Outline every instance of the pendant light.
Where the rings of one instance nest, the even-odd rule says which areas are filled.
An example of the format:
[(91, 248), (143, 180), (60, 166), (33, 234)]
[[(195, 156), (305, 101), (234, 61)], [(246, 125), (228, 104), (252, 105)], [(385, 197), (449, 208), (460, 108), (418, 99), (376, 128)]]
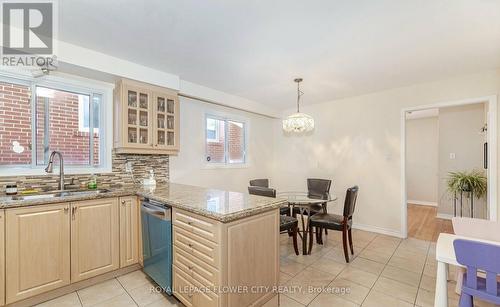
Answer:
[(300, 98), (304, 93), (300, 89), (300, 83), (304, 80), (301, 78), (297, 78), (293, 81), (297, 83), (297, 112), (289, 116), (283, 120), (283, 127), (282, 125), (284, 131), (290, 133), (300, 133), (309, 132), (314, 129), (314, 119), (310, 116), (306, 114), (300, 112), (299, 106), (300, 102)]

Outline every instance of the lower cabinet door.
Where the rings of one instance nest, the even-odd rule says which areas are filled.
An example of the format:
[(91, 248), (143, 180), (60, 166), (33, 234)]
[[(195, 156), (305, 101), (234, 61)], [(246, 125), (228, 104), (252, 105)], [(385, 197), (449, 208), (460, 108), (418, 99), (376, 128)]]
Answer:
[(114, 198), (110, 199), (102, 199), (77, 202), (71, 204), (71, 282), (75, 282), (99, 275), (119, 268), (120, 261), (119, 256), (119, 216), (118, 199)]
[(173, 267), (173, 292), (176, 297), (185, 305), (189, 307), (217, 307), (219, 302), (218, 296), (214, 293), (206, 289), (207, 286), (200, 283), (195, 280), (186, 272), (185, 272), (175, 265)]
[(139, 259), (139, 209), (137, 197), (133, 196), (129, 197), (122, 197), (119, 199), (120, 203), (119, 209), (120, 215), (120, 267), (123, 267), (138, 263)]
[(70, 226), (69, 203), (55, 205), (47, 205), (6, 210), (6, 243), (6, 304), (11, 303), (51, 290), (70, 284)]

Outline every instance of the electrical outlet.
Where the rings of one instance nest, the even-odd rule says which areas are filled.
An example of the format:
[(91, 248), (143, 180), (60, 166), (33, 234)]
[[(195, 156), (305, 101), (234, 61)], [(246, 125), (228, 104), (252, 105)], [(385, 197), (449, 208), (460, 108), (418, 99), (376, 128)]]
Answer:
[(450, 153), (449, 156), (450, 159), (455, 159), (456, 158), (456, 154), (454, 153)]
[(132, 161), (131, 163), (130, 161), (126, 163), (125, 166), (125, 170), (127, 173), (131, 173), (133, 172), (133, 168)]

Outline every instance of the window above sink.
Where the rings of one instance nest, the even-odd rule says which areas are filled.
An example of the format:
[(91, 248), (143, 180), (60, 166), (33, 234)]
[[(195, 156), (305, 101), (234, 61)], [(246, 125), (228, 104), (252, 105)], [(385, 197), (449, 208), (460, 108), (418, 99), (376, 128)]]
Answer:
[(55, 150), (62, 152), (65, 160), (65, 172), (71, 174), (82, 174), (111, 172), (112, 124), (112, 93), (113, 85), (98, 81), (75, 79), (70, 76), (56, 76), (51, 75), (38, 79), (23, 75), (14, 75), (0, 72), (0, 130), (2, 134), (0, 141), (0, 176), (25, 175), (44, 175), (43, 167), (47, 164), (50, 153)]

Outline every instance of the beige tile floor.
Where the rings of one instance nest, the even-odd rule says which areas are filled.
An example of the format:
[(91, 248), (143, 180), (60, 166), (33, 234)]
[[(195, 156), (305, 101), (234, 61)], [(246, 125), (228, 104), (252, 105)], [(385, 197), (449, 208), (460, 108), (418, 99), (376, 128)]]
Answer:
[[(435, 243), (414, 239), (401, 240), (397, 238), (362, 231), (354, 230), (353, 237), (355, 252), (350, 264), (345, 264), (339, 232), (329, 232), (324, 245), (315, 245), (310, 256), (295, 256), (291, 241), (287, 234), (282, 235), (280, 244), (281, 260), (280, 284), (286, 287), (280, 297), (280, 307), (300, 307), (305, 306), (318, 307), (343, 306), (348, 307), (353, 306), (382, 307), (413, 306), (422, 307), (433, 306), (436, 270), (435, 251)], [(45, 303), (39, 306), (125, 306), (184, 306), (175, 299), (152, 291), (154, 284), (140, 270), (75, 292)], [(458, 295), (454, 294), (455, 283), (449, 281), (449, 306), (458, 306)], [(477, 301), (475, 306), (494, 306), (485, 302)], [(450, 267), (450, 277), (454, 276), (455, 270)]]

